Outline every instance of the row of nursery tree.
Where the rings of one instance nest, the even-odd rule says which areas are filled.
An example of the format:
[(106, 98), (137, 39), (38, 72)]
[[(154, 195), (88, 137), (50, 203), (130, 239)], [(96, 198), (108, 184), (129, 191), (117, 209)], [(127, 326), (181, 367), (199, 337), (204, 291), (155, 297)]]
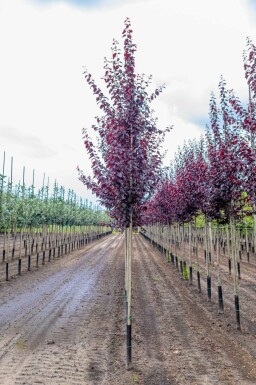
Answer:
[[(205, 249), (207, 272), (207, 283), (208, 297), (211, 290), (210, 259), (209, 251), (212, 246), (213, 240), (211, 234), (213, 225), (216, 231), (217, 263), (219, 270), (220, 262), (220, 226), (226, 225), (225, 239), (228, 246), (228, 255), (229, 271), (231, 271), (231, 256), (232, 254), (234, 281), (234, 296), (238, 327), (240, 329), (238, 283), (240, 275), (240, 256), (238, 248), (238, 236), (237, 227), (241, 225), (245, 227), (248, 222), (248, 216), (254, 217), (254, 229), (252, 242), (255, 250), (256, 232), (256, 158), (255, 143), (256, 121), (256, 46), (248, 38), (247, 49), (244, 54), (244, 63), (245, 77), (247, 81), (249, 99), (246, 106), (235, 95), (233, 90), (227, 88), (226, 81), (222, 77), (219, 84), (219, 99), (212, 93), (210, 99), (209, 123), (206, 127), (205, 135), (198, 140), (191, 140), (179, 149), (174, 160), (171, 165), (169, 174), (163, 179), (154, 197), (147, 202), (143, 223), (150, 225), (157, 223), (168, 226), (186, 226), (189, 230), (188, 241), (191, 246), (191, 239), (196, 223), (196, 219), (199, 215), (203, 215), (205, 224)], [(221, 282), (219, 273), (218, 278), (218, 287), (219, 303), (221, 307), (223, 302)], [(177, 243), (177, 230), (169, 229), (169, 233), (176, 234), (173, 239)], [(189, 269), (191, 281), (192, 271), (191, 254)]]
[(11, 165), (10, 176), (6, 175), (4, 154), (2, 174), (0, 176), (0, 248), (2, 255), (2, 264), (4, 268), (1, 276), (8, 280), (10, 275), (21, 274), (22, 271), (31, 269), (32, 264), (38, 267), (39, 263), (43, 264), (55, 257), (59, 257), (108, 233), (109, 216), (101, 207), (94, 205), (86, 199), (79, 198), (72, 189), (66, 190), (63, 186), (59, 186), (56, 179), (51, 189), (48, 178), (46, 182), (44, 174), (42, 186), (36, 190), (35, 185), (35, 174), (33, 170), (32, 185), (25, 184), (25, 168), (23, 168), (22, 182), (13, 184), (13, 158), (11, 158)]
[(233, 92), (228, 90), (222, 78), (220, 84), (220, 102), (218, 106), (215, 96), (211, 95), (210, 112), (210, 125), (205, 138), (198, 142), (192, 141), (180, 150), (172, 167), (171, 175), (167, 177), (162, 165), (163, 156), (161, 150), (165, 134), (171, 128), (159, 129), (150, 104), (162, 91), (164, 86), (158, 87), (152, 94), (147, 90), (153, 78), (135, 73), (135, 54), (138, 48), (133, 42), (131, 24), (127, 17), (122, 35), (124, 44), (122, 53), (117, 40), (113, 40), (111, 59), (105, 58), (103, 81), (110, 96), (106, 96), (89, 71), (85, 70), (85, 80), (95, 96), (97, 103), (102, 114), (96, 117), (96, 122), (92, 127), (97, 137), (97, 141), (91, 139), (88, 129), (83, 130), (85, 147), (91, 161), (93, 176), (87, 176), (78, 168), (81, 181), (96, 194), (101, 204), (107, 208), (113, 220), (112, 224), (125, 232), (125, 280), (127, 369), (131, 369), (132, 361), (131, 265), (132, 249), (132, 232), (135, 227), (159, 223), (166, 224), (192, 222), (199, 212), (205, 215), (206, 223), (215, 219), (219, 223), (229, 222), (232, 227), (237, 219), (244, 213), (247, 203), (251, 202), (251, 211), (255, 209), (256, 199), (255, 195), (256, 179), (255, 169), (256, 164), (254, 140), (256, 116), (256, 48), (248, 39), (248, 49), (244, 57), (245, 70), (250, 92), (249, 106), (245, 108)]
[(13, 159), (11, 159), (11, 167), (10, 178), (5, 173), (5, 156), (4, 154), (3, 167), (3, 174), (0, 175), (0, 228), (2, 232), (9, 229), (18, 228), (39, 227), (43, 225), (75, 226), (90, 225), (98, 225), (104, 222), (109, 222), (109, 218), (105, 211), (99, 206), (94, 205), (86, 199), (77, 196), (74, 190), (68, 189), (58, 184), (56, 179), (51, 189), (48, 177), (47, 182), (44, 174), (42, 186), (36, 190), (34, 180), (35, 174), (33, 170), (32, 185), (25, 184), (25, 167), (23, 170), (22, 183), (14, 184), (12, 178)]

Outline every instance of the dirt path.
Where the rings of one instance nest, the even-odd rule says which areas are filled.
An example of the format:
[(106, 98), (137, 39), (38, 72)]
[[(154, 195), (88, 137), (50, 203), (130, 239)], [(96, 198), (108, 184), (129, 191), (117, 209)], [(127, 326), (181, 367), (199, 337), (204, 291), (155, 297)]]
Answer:
[[(151, 247), (147, 241), (139, 239), (136, 243), (135, 264), (138, 277), (134, 292), (140, 293), (136, 299), (139, 323), (138, 332), (147, 347), (148, 357), (144, 359), (143, 371), (141, 373), (144, 383), (148, 385), (167, 384), (193, 385), (222, 384), (238, 385), (255, 384), (256, 380), (255, 360), (256, 354), (255, 335), (236, 332), (235, 323), (228, 314), (218, 315), (216, 303), (207, 301), (206, 295), (197, 293), (196, 287), (192, 287), (182, 279), (179, 272), (164, 260), (163, 255)], [(252, 353), (252, 338), (254, 342), (254, 350)], [(151, 372), (147, 373), (146, 367), (151, 368)]]
[(107, 369), (111, 364), (110, 346), (118, 331), (117, 322), (122, 323), (123, 292), (120, 288), (123, 275), (118, 273), (122, 267), (121, 258), (123, 254), (123, 246), (121, 237), (110, 236), (80, 251), (73, 253), (61, 260), (57, 260), (43, 269), (32, 273), (24, 275), (1, 286), (0, 317), (1, 344), (0, 349), (0, 385), (26, 384), (67, 385), (98, 384), (102, 383), (107, 373)]
[(197, 293), (195, 288), (191, 288), (151, 245), (139, 235), (134, 235), (133, 286), (133, 353), (134, 369), (128, 373), (125, 369), (125, 345), (124, 280), (124, 240), (122, 235), (112, 235), (47, 265), (41, 269), (0, 285), (0, 385), (7, 385), (127, 385), (131, 384), (156, 385), (216, 385), (249, 385), (256, 383), (256, 369), (255, 362), (256, 350), (252, 346), (252, 340), (256, 341), (255, 336), (247, 332), (238, 333), (226, 315), (218, 316), (215, 304), (206, 301), (206, 297)]

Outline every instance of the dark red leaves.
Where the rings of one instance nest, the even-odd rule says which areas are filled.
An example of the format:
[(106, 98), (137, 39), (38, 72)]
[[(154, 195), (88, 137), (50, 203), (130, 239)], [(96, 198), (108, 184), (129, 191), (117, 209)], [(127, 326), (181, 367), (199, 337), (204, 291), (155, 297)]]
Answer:
[[(90, 74), (86, 74), (87, 82), (97, 96), (96, 101), (104, 112), (103, 116), (97, 119), (97, 125), (93, 126), (98, 135), (98, 144), (96, 145), (86, 136), (85, 145), (91, 161), (93, 173), (93, 178), (86, 177), (80, 170), (80, 180), (97, 195), (101, 203), (110, 211), (110, 215), (115, 219), (116, 225), (123, 228), (129, 225), (131, 213), (134, 226), (141, 224), (142, 218), (142, 213), (145, 208), (145, 202), (154, 192), (158, 183), (162, 177), (162, 156), (159, 151), (166, 130), (158, 130), (155, 125), (155, 120), (151, 118), (151, 112), (148, 105), (149, 99), (146, 89), (148, 83), (143, 76), (135, 74), (135, 58), (136, 46), (132, 41), (132, 32), (129, 19), (126, 19), (123, 33), (124, 43), (124, 63), (118, 59), (119, 51), (118, 43), (113, 39), (112, 52), (112, 59), (108, 62), (105, 58), (105, 74), (104, 80), (110, 95), (111, 104), (94, 82)], [(164, 87), (164, 85), (153, 94), (155, 98)]]
[[(256, 111), (256, 47), (248, 40), (249, 54), (244, 56), (245, 75), (250, 88), (248, 109), (244, 107), (233, 91), (227, 89), (225, 80), (221, 78), (219, 85), (220, 98), (217, 105), (215, 94), (211, 93), (210, 104), (210, 123), (206, 131), (206, 139), (198, 142), (190, 142), (178, 151), (169, 176), (159, 187), (155, 196), (147, 205), (147, 210), (144, 215), (144, 221), (148, 223), (160, 222), (167, 224), (174, 222), (182, 222), (191, 221), (198, 213), (203, 213), (210, 219), (218, 219), (223, 222), (227, 222), (230, 216), (240, 218), (247, 213), (246, 205), (249, 201), (251, 205), (256, 203), (256, 158), (255, 149)], [(153, 100), (158, 90), (149, 97)]]

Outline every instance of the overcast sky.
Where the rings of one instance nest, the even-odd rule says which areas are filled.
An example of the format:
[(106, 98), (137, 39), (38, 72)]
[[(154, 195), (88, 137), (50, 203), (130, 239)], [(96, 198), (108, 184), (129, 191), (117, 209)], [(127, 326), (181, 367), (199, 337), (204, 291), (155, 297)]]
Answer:
[(10, 156), (14, 157), (14, 176), (16, 180), (22, 177), (22, 165), (26, 166), (27, 182), (31, 182), (33, 167), (36, 171), (36, 182), (42, 181), (44, 171), (53, 183), (55, 178), (68, 188), (72, 188), (81, 196), (92, 197), (77, 179), (76, 165), (80, 166), (85, 172), (90, 172), (90, 164), (83, 144), (81, 131), (83, 127), (90, 127), (94, 122), (94, 117), (99, 113), (95, 100), (82, 75), (84, 65), (91, 72), (99, 85), (102, 81), (104, 57), (110, 57), (112, 39), (116, 38), (121, 44), (125, 17), (131, 18), (135, 44), (139, 47), (136, 54), (136, 72), (153, 76), (153, 87), (166, 82), (167, 88), (152, 106), (159, 120), (159, 126), (174, 125), (174, 129), (166, 138), (165, 147), (168, 151), (165, 162), (169, 164), (177, 148), (186, 139), (199, 137), (208, 121), (208, 103), (211, 90), (216, 92), (220, 76), (224, 76), (228, 84), (243, 101), (247, 100), (247, 89), (243, 71), (242, 51), (246, 48), (246, 36), (250, 36), (256, 43), (256, 0), (48, 0), (0, 0), (0, 160), (6, 150), (7, 165), (10, 169)]

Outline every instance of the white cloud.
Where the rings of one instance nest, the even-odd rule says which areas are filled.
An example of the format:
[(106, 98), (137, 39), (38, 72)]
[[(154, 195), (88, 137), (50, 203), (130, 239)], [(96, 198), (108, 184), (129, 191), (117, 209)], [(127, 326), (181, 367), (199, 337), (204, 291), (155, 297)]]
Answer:
[(12, 138), (1, 138), (0, 151), (6, 150), (10, 156), (14, 155), (19, 164), (23, 163), (29, 168), (35, 167), (39, 175), (45, 171), (53, 181), (56, 176), (60, 183), (75, 189), (80, 195), (84, 194), (84, 188), (77, 179), (76, 164), (89, 172), (90, 166), (83, 145), (81, 131), (83, 127), (90, 127), (98, 113), (95, 101), (83, 78), (83, 66), (86, 66), (98, 82), (103, 74), (103, 58), (110, 55), (110, 48), (113, 37), (120, 41), (124, 20), (127, 16), (131, 18), (135, 42), (139, 46), (136, 58), (137, 72), (153, 75), (154, 85), (165, 82), (168, 87), (153, 106), (162, 126), (175, 124), (175, 128), (166, 139), (169, 158), (186, 137), (199, 136), (208, 113), (208, 100), (211, 89), (216, 90), (221, 73), (240, 97), (244, 98), (248, 95), (243, 75), (242, 51), (245, 47), (245, 38), (248, 34), (256, 41), (256, 31), (251, 14), (251, 10), (243, 0), (193, 0), (173, 0), (107, 1), (105, 7), (87, 9), (62, 3), (42, 7), (29, 0), (0, 0), (0, 41), (1, 51), (0, 74), (0, 127), (13, 131)]

